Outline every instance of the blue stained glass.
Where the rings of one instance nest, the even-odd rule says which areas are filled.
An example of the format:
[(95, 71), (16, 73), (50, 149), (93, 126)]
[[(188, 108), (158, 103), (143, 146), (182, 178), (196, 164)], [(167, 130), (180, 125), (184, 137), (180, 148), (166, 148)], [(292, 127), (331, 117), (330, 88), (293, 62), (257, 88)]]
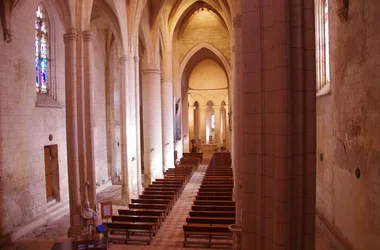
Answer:
[(40, 85), (39, 82), (39, 59), (37, 55), (35, 59), (36, 69), (36, 83), (37, 93)]
[(40, 5), (36, 11), (35, 34), (35, 50), (36, 62), (35, 60), (36, 66), (36, 91), (40, 93), (48, 93), (48, 68), (49, 70), (48, 63), (48, 34), (47, 36), (48, 30), (48, 25), (44, 13), (44, 9)]

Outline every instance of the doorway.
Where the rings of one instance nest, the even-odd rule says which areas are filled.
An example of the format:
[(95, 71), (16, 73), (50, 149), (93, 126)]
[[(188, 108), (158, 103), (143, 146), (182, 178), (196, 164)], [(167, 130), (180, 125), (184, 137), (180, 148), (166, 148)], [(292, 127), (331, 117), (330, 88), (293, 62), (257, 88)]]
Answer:
[(47, 203), (53, 200), (59, 201), (59, 174), (58, 153), (58, 145), (50, 145), (44, 147), (45, 170), (46, 192)]

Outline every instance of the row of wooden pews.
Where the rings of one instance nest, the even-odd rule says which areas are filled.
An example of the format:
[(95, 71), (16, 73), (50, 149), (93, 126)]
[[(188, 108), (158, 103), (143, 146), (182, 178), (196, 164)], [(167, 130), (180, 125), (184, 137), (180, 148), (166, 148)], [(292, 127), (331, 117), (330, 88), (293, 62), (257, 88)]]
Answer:
[(164, 174), (164, 179), (157, 179), (145, 189), (138, 199), (132, 199), (128, 209), (118, 209), (118, 215), (112, 216), (112, 222), (103, 223), (107, 229), (107, 237), (113, 240), (122, 240), (126, 243), (145, 243), (149, 245), (151, 241), (158, 231), (167, 216), (170, 212), (179, 196), (192, 175), (199, 165), (199, 160), (194, 163), (179, 164), (174, 168), (168, 169)]
[[(191, 210), (187, 219), (186, 217), (186, 223), (183, 227), (184, 233), (183, 247), (189, 246), (200, 245), (210, 247), (216, 245), (220, 247), (231, 247), (232, 243), (232, 234), (229, 229), (228, 226), (235, 223), (235, 203), (232, 199), (233, 191), (233, 174), (230, 161), (222, 161), (225, 165), (209, 165)], [(218, 157), (228, 158), (228, 156), (218, 154), (214, 154), (210, 162), (222, 162), (219, 160), (212, 159)]]

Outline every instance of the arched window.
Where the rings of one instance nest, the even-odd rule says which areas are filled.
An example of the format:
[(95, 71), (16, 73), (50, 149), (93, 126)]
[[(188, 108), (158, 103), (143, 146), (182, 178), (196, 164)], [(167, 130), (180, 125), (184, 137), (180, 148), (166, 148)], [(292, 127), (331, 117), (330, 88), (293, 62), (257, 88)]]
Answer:
[(330, 90), (330, 69), (329, 34), (329, 21), (328, 0), (316, 0), (315, 3), (316, 30), (316, 55), (317, 77), (317, 95), (322, 94), (327, 94)]
[(43, 94), (51, 94), (50, 91), (49, 74), (50, 70), (49, 59), (49, 27), (45, 9), (40, 4), (36, 10), (35, 33), (35, 55), (36, 77), (36, 92)]

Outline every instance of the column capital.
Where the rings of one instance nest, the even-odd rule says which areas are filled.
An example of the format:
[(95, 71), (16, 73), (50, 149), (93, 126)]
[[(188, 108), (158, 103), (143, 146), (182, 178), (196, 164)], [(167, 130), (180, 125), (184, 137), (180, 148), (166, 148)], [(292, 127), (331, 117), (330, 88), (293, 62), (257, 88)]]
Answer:
[(78, 32), (75, 29), (71, 29), (69, 30), (63, 35), (64, 41), (65, 43), (69, 41), (77, 40), (78, 36)]
[(236, 28), (241, 28), (241, 15), (236, 15), (238, 16), (233, 17), (233, 27)]
[(91, 41), (92, 41), (93, 37), (93, 35), (91, 31), (84, 31), (82, 32), (83, 40), (88, 42)]

